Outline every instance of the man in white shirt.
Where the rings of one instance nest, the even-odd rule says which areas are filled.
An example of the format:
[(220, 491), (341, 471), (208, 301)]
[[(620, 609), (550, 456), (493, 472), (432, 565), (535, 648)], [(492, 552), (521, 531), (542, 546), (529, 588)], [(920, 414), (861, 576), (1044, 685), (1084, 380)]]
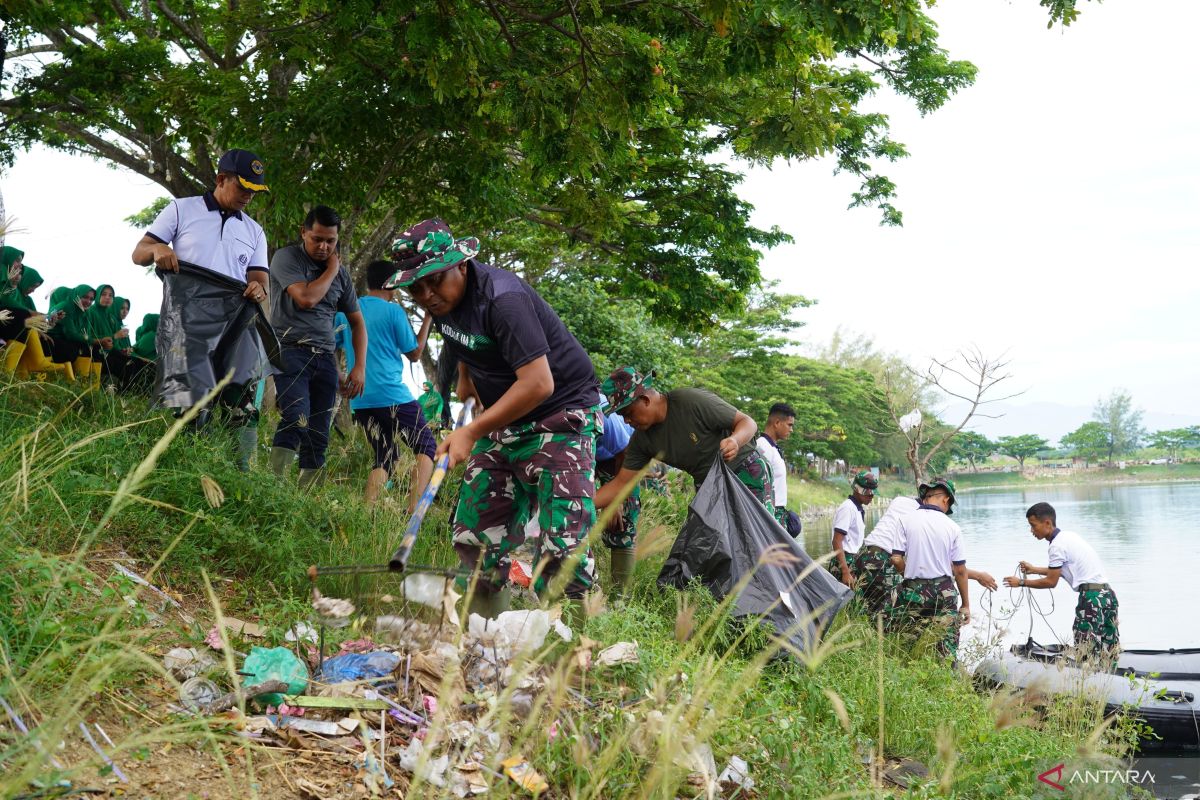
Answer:
[(872, 473), (864, 470), (857, 473), (851, 482), (852, 493), (836, 510), (833, 518), (832, 545), (834, 560), (828, 564), (833, 576), (849, 587), (854, 588), (854, 577), (852, 569), (857, 554), (864, 540), (865, 528), (865, 506), (870, 503), (878, 486), (878, 481)]
[(960, 626), (970, 622), (968, 575), (961, 528), (949, 518), (955, 499), (955, 486), (950, 479), (934, 478), (920, 484), (918, 508), (900, 517), (893, 544), (892, 562), (904, 578), (894, 592), (885, 617), (885, 627), (890, 630), (918, 636), (924, 627), (941, 627), (937, 649), (943, 657), (955, 658), (957, 652)]
[(795, 413), (790, 405), (780, 402), (771, 406), (766, 422), (755, 446), (771, 469), (774, 494), (774, 513), (778, 522), (794, 537), (801, 533), (801, 526), (799, 516), (787, 509), (787, 467), (778, 443), (786, 439), (792, 434), (795, 421)]
[[(229, 425), (237, 430), (239, 466), (246, 470), (257, 442), (258, 411), (254, 403), (254, 390), (265, 359), (255, 326), (255, 305), (266, 299), (268, 280), (267, 245), (262, 227), (243, 212), (257, 192), (267, 192), (262, 161), (248, 151), (232, 149), (222, 155), (217, 165), (216, 189), (199, 196), (173, 199), (160, 213), (133, 250), (132, 261), (141, 266), (154, 266), (163, 283), (163, 301), (158, 328), (156, 396), (161, 404), (180, 413), (197, 402), (232, 370), (233, 377), (216, 402), (228, 410)], [(210, 418), (207, 408), (196, 419), (196, 428), (202, 428)]]
[[(856, 592), (870, 614), (883, 613), (890, 600), (892, 591), (899, 586), (904, 578), (890, 558), (900, 532), (901, 518), (920, 508), (920, 501), (909, 496), (899, 496), (891, 500), (886, 511), (866, 537), (855, 563)], [(967, 569), (968, 578), (977, 582), (990, 591), (997, 590), (996, 581), (988, 572)]]
[[(1057, 528), (1055, 509), (1048, 503), (1040, 502), (1027, 509), (1026, 516), (1032, 535), (1037, 539), (1048, 543), (1048, 567), (1037, 567), (1026, 561), (1020, 561), (1021, 577), (1009, 576), (1003, 580), (1008, 587), (1055, 588), (1061, 576), (1079, 594), (1072, 628), (1075, 646), (1113, 656), (1119, 648), (1118, 618), (1119, 606), (1116, 595), (1108, 583), (1099, 557), (1094, 549), (1078, 534)], [(1024, 576), (1029, 574), (1045, 576), (1031, 580)]]

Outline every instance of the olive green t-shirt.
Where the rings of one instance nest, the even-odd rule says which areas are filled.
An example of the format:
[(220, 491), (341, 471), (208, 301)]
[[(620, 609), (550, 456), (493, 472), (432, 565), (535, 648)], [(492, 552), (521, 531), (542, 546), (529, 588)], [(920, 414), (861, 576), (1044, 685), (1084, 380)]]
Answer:
[[(713, 393), (705, 389), (683, 388), (666, 393), (668, 404), (666, 420), (643, 431), (635, 431), (626, 450), (624, 468), (638, 470), (657, 457), (666, 463), (691, 474), (697, 488), (703, 483), (718, 453), (720, 441), (731, 435), (736, 409)], [(756, 448), (752, 440), (740, 448), (737, 457), (730, 463), (737, 464)]]

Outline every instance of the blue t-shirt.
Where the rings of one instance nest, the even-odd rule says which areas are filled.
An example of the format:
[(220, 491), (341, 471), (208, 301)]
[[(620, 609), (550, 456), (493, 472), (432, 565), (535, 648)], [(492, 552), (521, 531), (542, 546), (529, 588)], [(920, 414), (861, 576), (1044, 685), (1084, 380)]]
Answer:
[(597, 441), (595, 457), (596, 461), (603, 461), (613, 458), (625, 450), (633, 433), (633, 428), (625, 422), (619, 414), (611, 412), (605, 415), (604, 429)]
[[(417, 341), (403, 307), (374, 296), (359, 297), (359, 307), (365, 322), (368, 338), (364, 393), (349, 402), (352, 410), (386, 407), (414, 402), (414, 397), (402, 378), (409, 362), (404, 354), (417, 348)], [(335, 318), (338, 346), (346, 352), (347, 368), (354, 368), (354, 356), (351, 333), (345, 314), (338, 313)]]

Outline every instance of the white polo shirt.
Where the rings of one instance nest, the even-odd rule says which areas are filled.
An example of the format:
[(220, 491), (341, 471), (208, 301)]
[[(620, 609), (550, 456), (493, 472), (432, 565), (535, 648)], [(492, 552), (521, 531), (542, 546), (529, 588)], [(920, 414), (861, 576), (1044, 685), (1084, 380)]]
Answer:
[(223, 212), (210, 191), (204, 195), (174, 199), (159, 214), (146, 233), (161, 243), (170, 245), (179, 259), (245, 283), (247, 272), (255, 270), (268, 271), (267, 246), (263, 230), (260, 225), (243, 212)]
[(865, 529), (864, 514), (860, 506), (855, 503), (853, 499), (847, 498), (835, 511), (832, 527), (834, 532), (840, 530), (845, 533), (842, 545), (843, 553), (853, 554), (858, 552), (863, 542)]
[(864, 546), (877, 546), (889, 554), (893, 550), (901, 517), (916, 510), (919, 506), (919, 502), (913, 498), (905, 496), (893, 498), (888, 506), (887, 510), (864, 540)]
[(774, 497), (774, 503), (776, 507), (787, 505), (787, 476), (786, 465), (778, 447), (765, 433), (757, 438), (756, 446), (758, 451), (771, 468)]
[(1048, 567), (1061, 570), (1061, 575), (1076, 592), (1079, 586), (1086, 583), (1107, 583), (1101, 562), (1095, 550), (1079, 535), (1071, 531), (1057, 530), (1048, 542)]
[(935, 505), (919, 505), (917, 509), (900, 517), (892, 553), (905, 556), (904, 578), (935, 578), (952, 575), (952, 566), (966, 564), (961, 528)]

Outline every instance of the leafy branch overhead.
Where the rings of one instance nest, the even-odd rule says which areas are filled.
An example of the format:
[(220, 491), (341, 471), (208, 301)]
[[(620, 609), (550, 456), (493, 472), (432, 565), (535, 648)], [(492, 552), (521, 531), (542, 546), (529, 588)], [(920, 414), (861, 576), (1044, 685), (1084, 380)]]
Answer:
[(392, 231), (414, 218), (439, 213), (457, 227), (492, 236), (532, 223), (554, 233), (553, 242), (593, 251), (618, 291), (650, 293), (653, 314), (682, 327), (704, 327), (721, 311), (736, 309), (759, 280), (760, 250), (783, 241), (784, 234), (750, 225), (750, 208), (736, 197), (737, 174), (713, 161), (728, 156), (756, 163), (833, 156), (836, 169), (858, 174), (862, 182), (853, 204), (878, 206), (887, 222), (899, 222), (894, 185), (875, 168), (906, 153), (889, 135), (887, 118), (869, 108), (870, 96), (884, 83), (928, 113), (973, 80), (975, 69), (937, 47), (937, 29), (919, 1), (724, 2), (455, 0), (436, 4), (397, 0), (239, 2), (160, 0), (14, 0), (6, 4), (11, 44), (0, 102), (0, 160), (38, 143), (94, 156), (147, 176), (178, 196), (211, 186), (216, 156), (230, 145), (256, 149), (265, 159), (274, 191), (254, 207), (272, 242), (288, 241), (305, 206), (321, 201), (343, 210), (356, 265), (377, 256)]

